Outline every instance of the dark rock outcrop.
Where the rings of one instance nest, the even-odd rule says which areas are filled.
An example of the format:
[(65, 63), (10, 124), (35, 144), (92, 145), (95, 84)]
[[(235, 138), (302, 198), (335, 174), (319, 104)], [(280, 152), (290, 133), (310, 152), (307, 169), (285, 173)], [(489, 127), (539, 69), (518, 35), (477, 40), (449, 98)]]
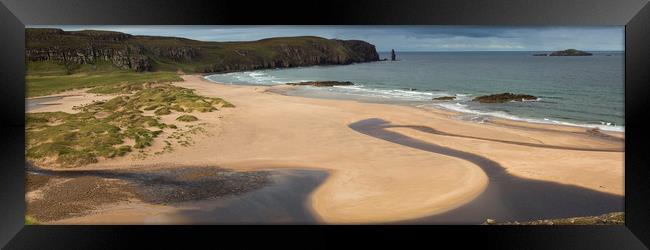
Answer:
[(346, 86), (353, 85), (353, 83), (348, 81), (311, 81), (309, 82), (304, 82), (290, 83), (286, 83), (287, 85), (298, 86), (310, 86), (323, 87), (342, 86)]
[(325, 39), (318, 37), (292, 37), (272, 38), (249, 42), (204, 42), (181, 38), (169, 37), (137, 36), (117, 32), (103, 31), (65, 31), (58, 29), (41, 29), (27, 28), (26, 33), (26, 58), (28, 62), (48, 61), (60, 64), (92, 64), (107, 62), (119, 68), (146, 71), (161, 69), (174, 70), (178, 68), (201, 73), (224, 72), (320, 65), (338, 65), (374, 61), (378, 61), (379, 57), (374, 45), (358, 40)]
[(394, 49), (392, 49), (391, 52), (391, 61), (395, 61), (396, 59), (396, 55)]
[(473, 99), (473, 101), (477, 101), (483, 103), (503, 103), (511, 101), (520, 101), (533, 100), (537, 100), (537, 97), (530, 95), (522, 94), (504, 93), (500, 93), (502, 94), (498, 94), (479, 96)]
[(432, 99), (432, 100), (437, 101), (445, 101), (454, 100), (457, 98), (454, 96), (443, 96), (441, 97), (437, 97)]
[(574, 49), (568, 49), (566, 50), (560, 51), (556, 51), (549, 54), (549, 56), (591, 56), (594, 54)]

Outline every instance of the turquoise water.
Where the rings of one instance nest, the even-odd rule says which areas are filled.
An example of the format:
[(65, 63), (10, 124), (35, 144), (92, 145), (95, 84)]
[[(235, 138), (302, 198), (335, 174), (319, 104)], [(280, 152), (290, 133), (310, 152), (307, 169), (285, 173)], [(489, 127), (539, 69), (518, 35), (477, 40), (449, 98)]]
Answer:
[[(533, 52), (398, 52), (398, 61), (385, 61), (339, 66), (322, 66), (266, 70), (210, 75), (205, 78), (216, 82), (238, 84), (273, 85), (291, 82), (322, 80), (351, 81), (355, 86), (341, 86), (328, 88), (302, 87), (288, 94), (317, 97), (351, 99), (374, 102), (405, 103), (410, 105), (439, 107), (466, 113), (473, 119), (490, 116), (534, 122), (567, 124), (620, 131), (624, 131), (624, 52), (593, 52), (595, 56), (577, 57), (560, 57), (532, 56)], [(481, 104), (470, 100), (476, 96), (504, 92), (530, 94), (539, 97), (538, 101), (524, 102), (512, 102), (501, 104)], [(446, 102), (432, 101), (433, 97), (453, 95), (458, 99)], [(388, 53), (380, 53), (380, 58), (388, 58)]]

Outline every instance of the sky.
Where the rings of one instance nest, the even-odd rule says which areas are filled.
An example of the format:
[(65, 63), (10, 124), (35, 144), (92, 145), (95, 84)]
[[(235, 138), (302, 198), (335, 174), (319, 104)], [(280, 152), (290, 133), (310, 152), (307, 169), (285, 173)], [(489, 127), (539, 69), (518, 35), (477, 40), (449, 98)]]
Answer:
[(30, 26), (40, 27), (60, 28), (64, 30), (82, 30), (86, 29), (118, 31), (134, 35), (173, 36), (205, 41), (248, 41), (281, 36), (303, 36), (307, 35), (328, 38), (363, 40), (375, 45), (378, 51), (389, 51), (393, 48), (397, 51), (553, 51), (571, 48), (590, 51), (624, 51), (624, 26), (587, 26), (583, 27), (561, 26), (554, 27), (548, 26), (399, 26), (392, 26)]

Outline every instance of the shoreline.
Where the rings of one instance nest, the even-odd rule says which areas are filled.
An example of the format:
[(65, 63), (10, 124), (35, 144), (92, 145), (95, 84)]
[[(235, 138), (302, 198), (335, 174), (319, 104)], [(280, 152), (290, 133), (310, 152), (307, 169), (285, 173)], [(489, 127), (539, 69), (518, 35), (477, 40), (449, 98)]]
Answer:
[[(324, 223), (385, 223), (405, 221), (451, 212), (469, 204), (485, 193), (492, 185), (493, 177), (470, 161), (401, 145), (362, 134), (349, 128), (350, 124), (378, 117), (398, 126), (385, 129), (390, 132), (447, 148), (454, 148), (498, 162), (509, 175), (533, 180), (562, 184), (623, 197), (623, 152), (601, 152), (588, 150), (622, 148), (622, 142), (604, 139), (587, 134), (584, 128), (510, 121), (504, 122), (521, 128), (516, 128), (490, 123), (480, 123), (453, 119), (454, 112), (443, 110), (427, 110), (411, 106), (365, 103), (349, 100), (331, 100), (278, 94), (273, 92), (278, 87), (217, 84), (198, 75), (184, 75), (185, 82), (175, 82), (176, 86), (194, 89), (200, 95), (219, 97), (233, 103), (236, 108), (214, 114), (200, 114), (199, 119), (217, 124), (209, 129), (214, 136), (198, 138), (194, 146), (142, 160), (124, 158), (107, 160), (75, 169), (121, 169), (137, 166), (144, 169), (157, 165), (178, 166), (206, 165), (246, 171), (292, 166), (302, 169), (324, 169), (331, 174), (309, 195), (309, 204)], [(413, 126), (428, 127), (446, 134), (432, 134), (412, 128)], [(558, 148), (532, 148), (536, 144), (557, 146)], [(624, 133), (605, 132), (624, 139)], [(566, 150), (567, 146), (584, 150)]]
[[(317, 97), (298, 95), (292, 95), (287, 92), (298, 89), (304, 86), (291, 86), (283, 84), (275, 84), (271, 85), (263, 84), (248, 84), (226, 83), (221, 83), (210, 80), (206, 77), (216, 74), (211, 73), (209, 74), (198, 74), (201, 80), (209, 83), (232, 86), (266, 87), (268, 92), (274, 93), (279, 95), (330, 100), (335, 100), (352, 101), (362, 103), (394, 105), (398, 105), (436, 112), (444, 113), (448, 113), (452, 116), (460, 117), (464, 115), (477, 115), (479, 114), (468, 112), (464, 112), (446, 108), (442, 106), (437, 106), (422, 104), (416, 105), (407, 101), (399, 102), (395, 101), (383, 102), (378, 102), (359, 100), (348, 98), (339, 98)], [(580, 129), (582, 131), (597, 128), (601, 130), (597, 133), (624, 139), (625, 132), (623, 127), (621, 132), (618, 128), (602, 129), (601, 126), (610, 127), (606, 125), (586, 124), (573, 124), (558, 122), (547, 122), (533, 118), (524, 118), (512, 119), (488, 115), (479, 115), (488, 117), (488, 120), (474, 123), (481, 123), (485, 122), (507, 126), (513, 123), (515, 124), (522, 123), (530, 125), (541, 125), (541, 127), (547, 126), (561, 128)], [(564, 129), (560, 129), (559, 131), (564, 131)]]
[[(453, 105), (455, 102), (437, 102), (430, 100), (426, 101), (404, 100), (388, 100), (382, 101), (370, 96), (358, 95), (355, 99), (355, 94), (332, 92), (323, 92), (324, 89), (311, 89), (310, 92), (304, 92), (307, 88), (303, 88), (303, 94), (289, 94), (287, 90), (284, 94), (290, 96), (297, 96), (311, 98), (318, 98), (332, 100), (349, 100), (367, 103), (392, 104), (397, 105), (404, 105), (416, 107), (436, 109), (455, 112), (461, 115), (470, 115), (482, 117), (488, 117), (494, 119), (502, 119), (529, 123), (540, 124), (565, 126), (576, 127), (588, 129), (592, 129), (597, 128), (603, 131), (624, 133), (625, 126), (614, 126), (603, 124), (592, 124), (581, 121), (570, 121), (556, 120), (556, 118), (542, 118), (520, 117), (516, 115), (511, 115), (506, 113), (502, 114), (493, 114), (496, 113), (503, 113), (503, 111), (494, 110), (490, 111), (474, 110), (467, 108), (461, 108), (467, 110), (463, 111), (457, 108), (447, 107), (443, 104)], [(235, 73), (249, 72), (253, 73), (258, 70), (249, 71), (220, 73), (200, 74), (201, 78), (211, 83), (219, 84), (262, 87), (274, 87), (283, 86), (283, 83), (266, 84), (260, 83), (223, 83), (216, 81), (210, 80), (208, 76)], [(287, 69), (261, 69), (264, 70), (289, 70)], [(401, 91), (398, 88), (391, 91)], [(300, 88), (293, 89), (300, 91)], [(429, 92), (420, 92), (424, 94)], [(323, 93), (315, 93), (319, 91)]]
[[(455, 116), (474, 115), (486, 117), (491, 120), (497, 121), (515, 122), (535, 125), (535, 124), (551, 126), (564, 127), (583, 129), (592, 129), (596, 128), (600, 129), (602, 133), (611, 134), (622, 137), (625, 133), (623, 125), (620, 131), (618, 127), (614, 127), (606, 125), (588, 124), (573, 124), (568, 122), (564, 122), (551, 120), (547, 122), (536, 118), (508, 118), (500, 117), (488, 114), (478, 114), (470, 112), (465, 112), (447, 108), (440, 106), (436, 106), (424, 104), (416, 104), (411, 101), (391, 101), (383, 102), (360, 100), (349, 98), (331, 98), (323, 96), (317, 97), (313, 96), (295, 95), (290, 94), (287, 92), (304, 87), (302, 86), (290, 86), (282, 84), (251, 84), (223, 83), (217, 82), (207, 79), (207, 77), (215, 74), (200, 74), (201, 79), (209, 83), (233, 86), (267, 87), (269, 92), (281, 95), (308, 98), (331, 100), (353, 101), (361, 103), (381, 104), (390, 105), (397, 105), (441, 112), (445, 112), (450, 113)], [(430, 102), (427, 104), (435, 104)], [(344, 95), (338, 94), (340, 96)]]

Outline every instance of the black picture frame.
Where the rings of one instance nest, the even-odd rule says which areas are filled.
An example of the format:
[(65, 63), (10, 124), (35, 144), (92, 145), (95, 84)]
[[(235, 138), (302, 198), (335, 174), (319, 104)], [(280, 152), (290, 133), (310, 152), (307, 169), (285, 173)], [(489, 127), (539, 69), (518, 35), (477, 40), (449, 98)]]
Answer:
[[(448, 1), (344, 1), (336, 0), (315, 2), (191, 1), (149, 0), (133, 1), (67, 0), (57, 1), (35, 0), (0, 0), (0, 82), (1, 86), (0, 147), (0, 245), (8, 249), (128, 248), (144, 242), (149, 249), (155, 246), (167, 248), (203, 242), (213, 247), (223, 243), (277, 245), (303, 241), (320, 241), (324, 243), (311, 243), (315, 247), (334, 246), (335, 240), (355, 240), (370, 244), (404, 246), (410, 244), (428, 244), (432, 246), (443, 246), (447, 242), (459, 247), (470, 245), (484, 247), (527, 249), (646, 249), (650, 244), (650, 183), (647, 179), (650, 175), (648, 148), (650, 137), (644, 121), (650, 98), (647, 98), (650, 69), (650, 5), (647, 0), (608, 1), (604, 0), (559, 0), (537, 1), (532, 0)], [(624, 226), (447, 226), (439, 225), (423, 226), (270, 226), (24, 226), (25, 199), (24, 121), (25, 25), (65, 25), (169, 25), (204, 24), (217, 25), (236, 24), (259, 25), (265, 24), (370, 25), (564, 25), (574, 26), (595, 25), (625, 25), (625, 111), (626, 115), (625, 166), (625, 211), (626, 221)]]

